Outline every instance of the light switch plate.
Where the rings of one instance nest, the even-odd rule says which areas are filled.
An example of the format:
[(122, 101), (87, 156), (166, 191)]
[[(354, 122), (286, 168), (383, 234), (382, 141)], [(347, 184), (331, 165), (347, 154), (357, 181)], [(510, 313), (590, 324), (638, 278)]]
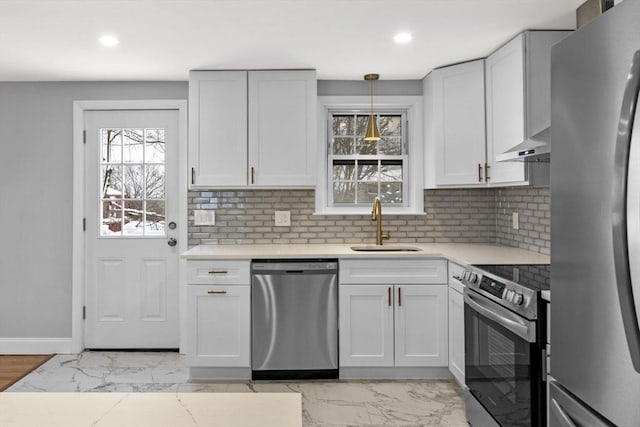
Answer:
[(290, 211), (275, 211), (275, 226), (290, 226)]
[(512, 225), (513, 229), (518, 230), (519, 228), (519, 213), (517, 212), (513, 212), (512, 215)]
[(215, 225), (215, 210), (194, 210), (194, 225)]

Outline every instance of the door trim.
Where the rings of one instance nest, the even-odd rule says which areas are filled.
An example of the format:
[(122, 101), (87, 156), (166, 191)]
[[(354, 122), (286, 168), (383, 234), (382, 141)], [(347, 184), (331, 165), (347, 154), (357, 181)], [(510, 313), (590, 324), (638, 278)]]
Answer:
[[(84, 325), (82, 314), (85, 296), (85, 242), (83, 226), (85, 199), (85, 170), (83, 137), (85, 112), (97, 110), (176, 110), (178, 114), (178, 223), (180, 224), (178, 236), (178, 254), (187, 250), (187, 230), (188, 226), (187, 203), (187, 100), (168, 99), (166, 100), (82, 100), (73, 102), (73, 213), (72, 222), (72, 334), (69, 352), (78, 353), (84, 349)], [(186, 312), (186, 260), (178, 259), (179, 311), (179, 342), (180, 352), (184, 353), (186, 349)]]

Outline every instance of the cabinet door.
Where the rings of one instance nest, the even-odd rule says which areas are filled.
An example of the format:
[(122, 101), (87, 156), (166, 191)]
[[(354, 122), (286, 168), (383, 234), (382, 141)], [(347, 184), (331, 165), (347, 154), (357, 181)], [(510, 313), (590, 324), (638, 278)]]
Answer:
[(247, 182), (247, 71), (191, 71), (189, 82), (189, 142), (190, 182), (192, 187), (209, 187), (246, 186)]
[(250, 367), (250, 286), (222, 286), (188, 285), (188, 327), (187, 360), (188, 366), (211, 367)]
[(434, 70), (431, 74), (432, 82), (432, 108), (430, 109), (432, 116), (427, 118), (426, 126), (433, 126), (432, 132), (428, 132), (427, 144), (433, 144), (433, 157), (426, 159), (426, 165), (435, 169), (435, 186), (464, 185), (484, 185), (485, 141), (485, 103), (484, 60), (475, 61)]
[(449, 302), (449, 369), (460, 385), (464, 385), (465, 381), (465, 364), (464, 341), (464, 306), (463, 295), (450, 286), (448, 290)]
[(448, 352), (447, 285), (406, 285), (395, 287), (396, 300), (395, 315), (395, 366), (412, 367), (446, 367), (448, 363)]
[(486, 59), (486, 84), (487, 156), (489, 184), (495, 184), (525, 181), (525, 164), (521, 162), (495, 162), (496, 155), (501, 154), (524, 140), (525, 125), (524, 121), (525, 115), (525, 82), (524, 69), (525, 65), (524, 34), (520, 34)]
[(317, 95), (315, 71), (249, 71), (249, 152), (250, 184), (261, 186), (315, 186), (316, 129), (316, 103)]
[(341, 285), (339, 293), (340, 355), (340, 367), (390, 367), (394, 365), (393, 320), (393, 287), (385, 285)]

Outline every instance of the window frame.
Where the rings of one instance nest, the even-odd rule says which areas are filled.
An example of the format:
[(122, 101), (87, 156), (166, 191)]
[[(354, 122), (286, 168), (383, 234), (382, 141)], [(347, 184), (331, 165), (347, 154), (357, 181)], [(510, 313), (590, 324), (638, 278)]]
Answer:
[[(406, 140), (406, 149), (403, 176), (403, 206), (387, 204), (382, 207), (385, 214), (402, 215), (424, 215), (423, 150), (423, 109), (421, 96), (379, 96), (374, 99), (374, 111), (378, 114), (404, 114), (406, 128), (403, 133)], [(360, 112), (370, 112), (370, 98), (366, 96), (318, 96), (318, 151), (319, 165), (316, 192), (315, 215), (365, 215), (371, 213), (371, 206), (345, 204), (333, 205), (331, 165), (330, 161), (331, 153), (330, 134), (332, 114), (339, 112), (346, 112), (350, 114)]]

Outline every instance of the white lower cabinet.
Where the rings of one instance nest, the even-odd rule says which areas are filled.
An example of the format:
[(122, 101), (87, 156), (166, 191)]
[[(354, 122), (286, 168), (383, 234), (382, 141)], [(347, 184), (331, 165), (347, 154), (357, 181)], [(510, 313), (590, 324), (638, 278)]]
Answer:
[(464, 312), (464, 301), (463, 297), (464, 285), (455, 277), (460, 277), (464, 271), (464, 268), (456, 264), (449, 262), (448, 315), (449, 324), (448, 328), (449, 338), (449, 369), (451, 373), (460, 385), (464, 386), (465, 382), (465, 363)]
[(188, 285), (188, 307), (187, 365), (198, 367), (250, 367), (250, 285)]
[(340, 367), (429, 367), (446, 366), (448, 354), (447, 343), (447, 285), (413, 285), (340, 285)]

